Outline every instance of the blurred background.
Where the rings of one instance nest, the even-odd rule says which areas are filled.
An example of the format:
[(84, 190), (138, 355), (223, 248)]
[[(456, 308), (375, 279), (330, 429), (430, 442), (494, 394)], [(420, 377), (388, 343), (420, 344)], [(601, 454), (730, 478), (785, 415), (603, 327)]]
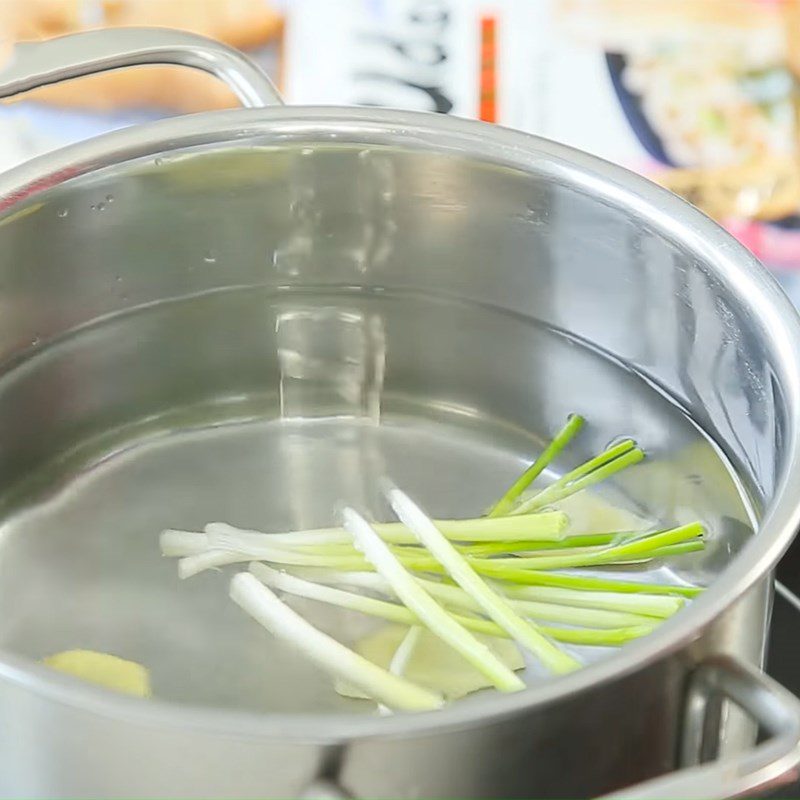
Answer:
[[(630, 167), (681, 194), (719, 220), (773, 269), (800, 304), (800, 143), (796, 70), (800, 60), (800, 2), (791, 0), (335, 0), (0, 0), (0, 30), (4, 44), (46, 38), (88, 28), (133, 25), (180, 27), (220, 39), (250, 53), (279, 83), (289, 103), (355, 104), (406, 107), (479, 118), (554, 138)], [(233, 106), (235, 98), (213, 78), (178, 67), (147, 67), (78, 80), (40, 90), (0, 109), (0, 170), (41, 152), (112, 129), (164, 116)]]
[[(0, 0), (0, 34), (4, 45), (98, 27), (154, 25), (187, 29), (220, 39), (251, 54), (279, 84), (289, 103), (356, 104), (404, 107), (479, 118), (563, 141), (639, 171), (682, 195), (721, 222), (775, 272), (796, 303), (800, 304), (800, 145), (797, 80), (800, 59), (800, 0), (335, 0)], [(115, 128), (166, 116), (234, 106), (232, 94), (209, 76), (180, 68), (148, 66), (48, 87), (0, 108), (0, 170), (47, 150)]]
[[(723, 224), (775, 273), (796, 305), (800, 306), (800, 141), (798, 77), (800, 73), (800, 0), (281, 0), (0, 0), (0, 55), (7, 56), (15, 41), (44, 39), (88, 28), (139, 25), (181, 28), (213, 37), (246, 51), (269, 72), (290, 104), (353, 104), (401, 107), (478, 118), (556, 139), (624, 165), (677, 192)], [(167, 116), (235, 106), (231, 92), (207, 75), (172, 67), (149, 67), (117, 72), (49, 87), (0, 106), (0, 171), (49, 150), (117, 128)], [(800, 645), (796, 636), (797, 612), (784, 597), (778, 597), (770, 668), (782, 681), (800, 693)], [(779, 575), (795, 591), (800, 590), (800, 555), (797, 544)]]

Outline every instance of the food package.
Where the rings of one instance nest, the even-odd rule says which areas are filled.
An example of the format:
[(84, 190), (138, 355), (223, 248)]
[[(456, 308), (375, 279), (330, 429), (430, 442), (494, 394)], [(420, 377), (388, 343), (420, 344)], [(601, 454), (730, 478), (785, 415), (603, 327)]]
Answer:
[(800, 131), (797, 112), (797, 77), (800, 73), (800, 0), (431, 0), (294, 0), (289, 10), (285, 48), (286, 90), (289, 102), (356, 103), (432, 110), (497, 122), (576, 146), (642, 173), (684, 197), (721, 222), (770, 266), (800, 266)]

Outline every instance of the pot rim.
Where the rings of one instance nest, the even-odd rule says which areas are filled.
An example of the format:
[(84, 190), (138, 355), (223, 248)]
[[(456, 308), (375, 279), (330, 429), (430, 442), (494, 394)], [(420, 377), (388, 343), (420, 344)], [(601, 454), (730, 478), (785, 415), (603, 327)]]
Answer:
[(58, 673), (34, 661), (0, 650), (0, 677), (59, 703), (132, 724), (320, 743), (337, 743), (356, 738), (410, 736), (496, 721), (624, 677), (688, 646), (743, 593), (770, 573), (800, 526), (800, 505), (791, 498), (800, 491), (800, 317), (775, 280), (747, 249), (709, 218), (678, 197), (637, 174), (586, 153), (549, 140), (487, 123), (426, 113), (369, 108), (288, 106), (259, 109), (210, 112), (168, 119), (113, 132), (45, 154), (0, 175), (0, 209), (6, 217), (20, 203), (60, 183), (125, 162), (189, 148), (216, 145), (228, 147), (275, 146), (306, 142), (397, 146), (463, 156), (523, 171), (545, 171), (610, 203), (627, 207), (670, 237), (680, 237), (734, 287), (778, 352), (785, 374), (782, 386), (789, 412), (786, 465), (756, 533), (707, 591), (655, 632), (578, 671), (512, 695), (494, 693), (462, 700), (436, 712), (378, 717), (357, 714), (263, 713), (180, 705), (155, 699), (145, 702), (114, 694)]

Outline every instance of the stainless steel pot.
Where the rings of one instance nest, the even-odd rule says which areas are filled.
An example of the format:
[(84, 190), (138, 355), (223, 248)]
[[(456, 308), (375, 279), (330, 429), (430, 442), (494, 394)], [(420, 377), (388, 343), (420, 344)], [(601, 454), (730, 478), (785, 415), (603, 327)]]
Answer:
[[(292, 796), (303, 795), (513, 797), (550, 796), (727, 797), (752, 793), (796, 775), (800, 756), (800, 703), (760, 672), (771, 598), (771, 570), (795, 533), (800, 516), (800, 328), (796, 314), (775, 283), (745, 250), (698, 211), (639, 177), (569, 148), (501, 128), (439, 116), (362, 109), (277, 107), (195, 115), (116, 132), (37, 159), (0, 177), (0, 414), (3, 526), (0, 589), (4, 611), (0, 634), (0, 792), (5, 796)], [(592, 418), (587, 452), (619, 433), (634, 434), (667, 470), (648, 479), (656, 506), (671, 512), (686, 501), (712, 525), (715, 545), (691, 566), (712, 588), (658, 631), (581, 671), (512, 696), (477, 696), (435, 714), (376, 718), (328, 707), (324, 713), (282, 710), (273, 685), (270, 714), (250, 711), (272, 666), (263, 638), (224, 601), (224, 580), (179, 585), (154, 550), (160, 526), (201, 524), (214, 516), (242, 523), (276, 512), (301, 525), (329, 515), (337, 497), (370, 499), (364, 466), (390, 464), (433, 503), (474, 507), (476, 475), (496, 492), (542, 438), (574, 409)], [(247, 105), (279, 101), (269, 82), (241, 57), (215, 43), (174, 32), (134, 30), (81, 35), (23, 48), (2, 77), (2, 97), (47, 82), (137, 63), (178, 63), (209, 70), (228, 81)], [(36, 664), (47, 648), (96, 645), (157, 663), (179, 658), (179, 679), (161, 688), (169, 701), (136, 702), (74, 682)], [(752, 535), (720, 456), (734, 468), (757, 522)], [(324, 682), (305, 676), (314, 704), (329, 702)], [(199, 684), (218, 686), (219, 695), (196, 703)], [(266, 434), (258, 419), (283, 419)], [(766, 737), (752, 746), (753, 720)]]

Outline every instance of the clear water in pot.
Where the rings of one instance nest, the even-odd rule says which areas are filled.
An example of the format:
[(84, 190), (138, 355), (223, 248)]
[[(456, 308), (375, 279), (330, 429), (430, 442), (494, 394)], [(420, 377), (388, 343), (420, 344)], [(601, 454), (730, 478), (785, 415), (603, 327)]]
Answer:
[[(388, 475), (435, 517), (478, 516), (526, 466), (570, 411), (586, 415), (590, 426), (557, 466), (568, 469), (621, 435), (636, 437), (650, 458), (602, 490), (610, 501), (665, 524), (701, 519), (712, 534), (708, 550), (651, 567), (630, 567), (637, 577), (709, 583), (752, 531), (744, 497), (721, 455), (679, 407), (635, 373), (577, 339), (495, 308), (429, 295), (382, 291), (269, 291), (250, 288), (218, 291), (135, 309), (82, 328), (59, 340), (34, 342), (26, 358), (0, 378), (0, 415), (26, 404), (40, 437), (20, 462), (21, 479), (5, 491), (0, 564), (0, 646), (36, 659), (71, 647), (101, 650), (140, 662), (151, 671), (154, 695), (170, 701), (261, 710), (374, 712), (374, 704), (338, 697), (328, 677), (270, 636), (226, 598), (230, 569), (179, 582), (174, 561), (160, 557), (157, 534), (167, 526), (198, 530), (215, 520), (268, 532), (333, 524), (337, 503), (346, 502), (388, 520), (377, 479)], [(310, 601), (292, 601), (315, 622), (350, 644), (376, 624), (354, 613), (323, 608)], [(602, 648), (578, 650), (587, 661), (603, 655)]]

